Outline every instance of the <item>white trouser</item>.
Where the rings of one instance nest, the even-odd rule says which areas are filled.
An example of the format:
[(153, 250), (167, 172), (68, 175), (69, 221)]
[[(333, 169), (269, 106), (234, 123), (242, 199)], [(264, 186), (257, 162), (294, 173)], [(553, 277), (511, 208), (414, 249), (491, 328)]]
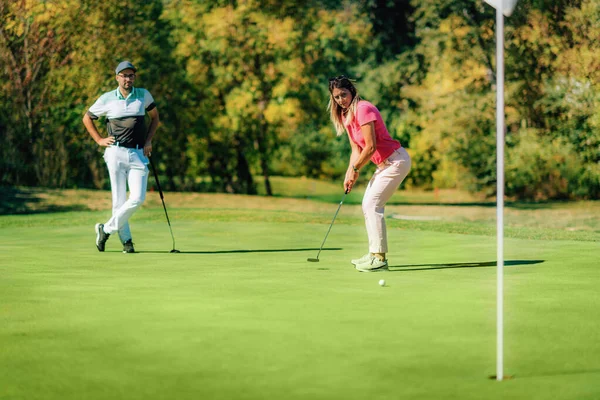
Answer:
[(384, 217), (384, 210), (387, 202), (408, 174), (411, 168), (411, 160), (409, 155), (404, 148), (400, 148), (390, 155), (387, 160), (377, 166), (377, 169), (370, 181), (366, 189), (362, 202), (362, 206), (369, 242), (369, 251), (372, 253), (388, 253), (386, 225)]
[[(143, 153), (143, 149), (133, 149), (115, 146), (110, 146), (105, 150), (104, 158), (108, 168), (111, 182), (112, 200), (112, 217), (104, 225), (104, 231), (109, 234), (119, 233), (120, 241), (124, 243), (132, 238), (128, 222), (129, 219), (145, 200), (148, 175), (148, 160)], [(127, 186), (129, 186), (129, 199), (127, 199)]]

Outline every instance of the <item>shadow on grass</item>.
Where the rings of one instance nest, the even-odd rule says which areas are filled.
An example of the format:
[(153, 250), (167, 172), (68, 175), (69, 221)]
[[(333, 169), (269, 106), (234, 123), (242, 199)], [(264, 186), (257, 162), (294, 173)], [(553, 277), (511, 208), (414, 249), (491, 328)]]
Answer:
[[(203, 251), (188, 251), (180, 250), (179, 253), (173, 253), (176, 254), (224, 254), (247, 253), (266, 253), (289, 252), (312, 251), (319, 251), (319, 248), (298, 248), (296, 249), (256, 249), (234, 250), (225, 250)], [(170, 249), (166, 251), (139, 251), (136, 253), (158, 253), (156, 254), (170, 253)], [(322, 251), (335, 251), (342, 250), (342, 248), (323, 248)]]
[[(421, 270), (436, 270), (440, 269), (463, 268), (493, 267), (497, 266), (497, 261), (490, 261), (488, 262), (470, 262), (458, 263), (436, 264), (413, 264), (389, 266), (389, 272), (395, 272), (414, 271)], [(507, 266), (530, 265), (543, 263), (546, 260), (505, 260), (503, 265)]]
[(586, 374), (596, 374), (600, 373), (600, 369), (581, 369), (579, 370), (574, 370), (554, 371), (542, 372), (538, 373), (524, 374), (515, 375), (515, 378), (525, 379), (528, 378), (551, 377), (558, 376), (579, 375)]
[(44, 200), (39, 195), (47, 191), (47, 189), (3, 187), (0, 190), (0, 215), (30, 214), (75, 211), (85, 211), (89, 209), (85, 206), (81, 205), (72, 205), (62, 206), (50, 204), (44, 204)]

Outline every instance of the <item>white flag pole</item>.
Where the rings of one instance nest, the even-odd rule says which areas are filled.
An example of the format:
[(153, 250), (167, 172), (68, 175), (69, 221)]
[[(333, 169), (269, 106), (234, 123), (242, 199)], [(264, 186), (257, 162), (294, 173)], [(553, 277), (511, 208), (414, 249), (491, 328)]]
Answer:
[(504, 329), (503, 318), (503, 280), (504, 258), (503, 248), (504, 226), (503, 218), (504, 204), (504, 147), (505, 143), (504, 130), (505, 121), (504, 112), (504, 18), (503, 14), (504, 6), (504, 0), (499, 0), (499, 5), (496, 9), (496, 49), (497, 69), (496, 80), (497, 102), (496, 108), (497, 130), (497, 231), (497, 352), (496, 381), (502, 381), (504, 376), (503, 367), (503, 349), (504, 345), (503, 334)]
[(496, 148), (497, 154), (497, 272), (497, 350), (496, 381), (502, 381), (504, 377), (503, 355), (504, 341), (503, 300), (504, 281), (503, 283), (504, 255), (503, 249), (504, 243), (504, 189), (505, 183), (504, 166), (505, 127), (504, 104), (504, 16), (511, 16), (518, 0), (483, 0), (496, 9), (496, 62), (497, 66), (496, 77), (496, 86), (497, 100), (496, 104), (497, 140)]

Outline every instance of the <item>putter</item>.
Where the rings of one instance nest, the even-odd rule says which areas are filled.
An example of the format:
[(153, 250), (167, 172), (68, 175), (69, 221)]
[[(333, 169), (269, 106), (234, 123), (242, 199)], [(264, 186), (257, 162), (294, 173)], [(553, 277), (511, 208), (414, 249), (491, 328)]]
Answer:
[(319, 262), (319, 256), (322, 250), (329, 233), (335, 220), (348, 192), (348, 190), (346, 190), (341, 200), (334, 216), (332, 220), (328, 230), (322, 243), (316, 258), (307, 258), (308, 263), (309, 262)]
[(162, 203), (168, 224), (170, 232), (172, 239), (172, 249), (169, 253), (180, 253), (180, 251), (175, 249), (175, 241), (170, 222), (166, 207), (162, 190), (159, 181), (156, 169), (154, 165), (150, 156), (148, 156), (153, 172)]

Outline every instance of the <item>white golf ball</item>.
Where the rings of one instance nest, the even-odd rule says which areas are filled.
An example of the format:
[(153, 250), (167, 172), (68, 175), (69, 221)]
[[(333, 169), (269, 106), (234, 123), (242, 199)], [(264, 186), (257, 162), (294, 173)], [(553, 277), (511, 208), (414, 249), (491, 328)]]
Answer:
[(385, 282), (386, 284), (385, 280), (381, 279), (379, 282), (380, 287), (381, 286), (385, 286)]

